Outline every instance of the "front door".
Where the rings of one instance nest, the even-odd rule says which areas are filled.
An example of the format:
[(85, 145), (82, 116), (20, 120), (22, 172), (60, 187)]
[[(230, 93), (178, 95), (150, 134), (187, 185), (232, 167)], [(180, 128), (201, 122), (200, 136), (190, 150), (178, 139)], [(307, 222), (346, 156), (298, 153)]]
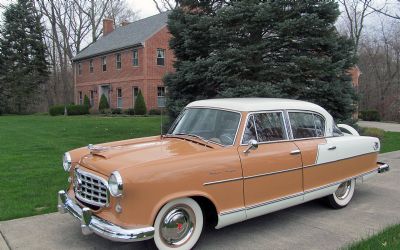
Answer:
[[(244, 180), (244, 193), (247, 218), (251, 218), (289, 206), (301, 203), (303, 200), (303, 188), (302, 161), (300, 151), (294, 142), (290, 141), (286, 127), (283, 111), (274, 111), (249, 114), (244, 134), (241, 145), (238, 149), (242, 164)], [(245, 152), (248, 147), (247, 145), (250, 140), (257, 140), (258, 144), (258, 148)]]
[(104, 94), (107, 99), (107, 100), (110, 105), (110, 85), (106, 84), (108, 85), (101, 85), (100, 88), (99, 94), (100, 94), (99, 99), (100, 101), (101, 96)]

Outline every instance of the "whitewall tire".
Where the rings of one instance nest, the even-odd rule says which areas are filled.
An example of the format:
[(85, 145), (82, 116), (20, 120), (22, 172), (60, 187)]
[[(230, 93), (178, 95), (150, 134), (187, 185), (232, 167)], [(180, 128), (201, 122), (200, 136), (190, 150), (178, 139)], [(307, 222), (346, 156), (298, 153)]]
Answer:
[(190, 198), (179, 198), (181, 199), (174, 200), (168, 203), (159, 211), (154, 224), (155, 233), (154, 234), (154, 242), (158, 249), (163, 250), (167, 250), (171, 249), (178, 250), (188, 250), (193, 248), (199, 239), (203, 228), (203, 216), (202, 209), (196, 201)]
[(336, 209), (344, 208), (345, 207), (349, 204), (354, 194), (355, 188), (355, 179), (354, 179), (346, 181), (340, 184), (337, 190), (333, 194), (328, 196), (327, 198), (328, 200), (328, 204), (332, 207)]

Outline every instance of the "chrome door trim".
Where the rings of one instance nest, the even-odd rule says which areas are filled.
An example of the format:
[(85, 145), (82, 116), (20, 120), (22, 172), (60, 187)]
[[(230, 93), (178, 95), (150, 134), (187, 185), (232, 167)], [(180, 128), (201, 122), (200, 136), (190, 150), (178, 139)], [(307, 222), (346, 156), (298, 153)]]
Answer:
[(244, 178), (242, 177), (236, 177), (238, 178), (234, 178), (221, 180), (209, 182), (204, 183), (203, 186), (206, 186), (215, 184), (219, 184), (228, 182), (241, 180)]
[(260, 174), (249, 176), (244, 177), (244, 179), (248, 179), (255, 178), (259, 177), (272, 175), (288, 172), (299, 170), (300, 170), (304, 167), (298, 167), (294, 168), (283, 170), (271, 172)]

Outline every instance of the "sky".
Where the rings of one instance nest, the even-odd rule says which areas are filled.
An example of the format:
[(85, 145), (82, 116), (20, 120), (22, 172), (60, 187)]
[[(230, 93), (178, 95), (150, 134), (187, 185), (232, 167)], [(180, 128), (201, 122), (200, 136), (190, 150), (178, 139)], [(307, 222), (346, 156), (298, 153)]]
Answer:
[(158, 11), (155, 6), (152, 0), (127, 0), (127, 1), (133, 10), (138, 11), (139, 11), (139, 14), (140, 18), (144, 18), (149, 16), (154, 15), (158, 13)]

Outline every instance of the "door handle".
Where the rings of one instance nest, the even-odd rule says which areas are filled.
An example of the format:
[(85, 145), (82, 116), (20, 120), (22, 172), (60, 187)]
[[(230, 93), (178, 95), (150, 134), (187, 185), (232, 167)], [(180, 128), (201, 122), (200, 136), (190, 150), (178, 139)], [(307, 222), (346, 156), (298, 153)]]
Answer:
[(330, 146), (329, 145), (328, 150), (335, 150), (336, 148), (336, 146)]
[(301, 153), (301, 151), (297, 149), (298, 150), (293, 150), (289, 153), (292, 155), (296, 155)]

